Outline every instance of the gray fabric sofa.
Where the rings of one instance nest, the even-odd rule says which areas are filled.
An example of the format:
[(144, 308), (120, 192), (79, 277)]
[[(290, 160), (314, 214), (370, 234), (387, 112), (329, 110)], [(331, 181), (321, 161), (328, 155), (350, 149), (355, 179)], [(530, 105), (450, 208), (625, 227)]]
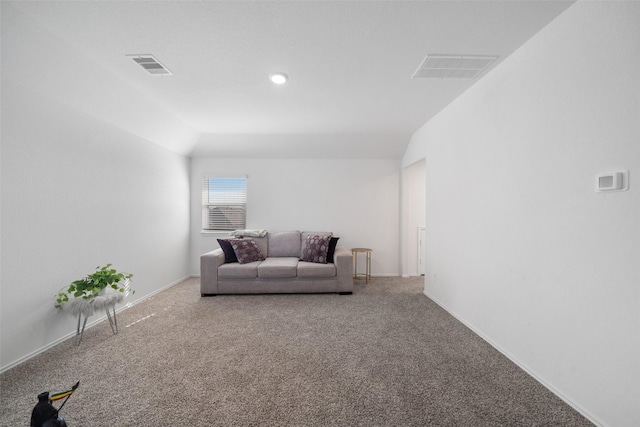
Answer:
[(302, 251), (308, 236), (321, 236), (332, 235), (328, 232), (287, 231), (283, 232), (268, 232), (265, 237), (245, 237), (245, 239), (253, 240), (265, 259), (246, 263), (225, 262), (225, 253), (219, 248), (200, 256), (201, 282), (201, 296), (212, 296), (220, 294), (302, 293), (330, 293), (351, 294), (353, 290), (353, 264), (351, 251), (338, 245), (333, 254), (333, 262), (309, 262), (300, 260)]

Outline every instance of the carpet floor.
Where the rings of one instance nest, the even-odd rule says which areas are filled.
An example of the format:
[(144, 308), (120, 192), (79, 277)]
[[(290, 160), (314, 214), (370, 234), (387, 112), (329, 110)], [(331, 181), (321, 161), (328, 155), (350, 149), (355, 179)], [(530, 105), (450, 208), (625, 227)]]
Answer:
[(0, 426), (27, 426), (38, 395), (41, 391), (61, 392), (80, 380), (80, 386), (60, 413), (70, 427), (132, 426), (590, 426), (590, 422), (422, 294), (422, 278), (374, 278), (368, 283), (357, 280), (353, 295), (315, 294), (200, 297), (198, 277), (186, 280), (118, 314), (119, 334), (113, 335), (106, 320), (85, 331), (81, 345), (68, 340), (0, 375), (1, 397)]

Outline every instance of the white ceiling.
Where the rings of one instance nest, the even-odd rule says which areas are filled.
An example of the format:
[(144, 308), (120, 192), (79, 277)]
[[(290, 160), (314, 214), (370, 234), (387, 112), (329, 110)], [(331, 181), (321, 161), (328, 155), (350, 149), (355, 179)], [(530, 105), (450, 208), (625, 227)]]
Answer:
[[(497, 64), (573, 3), (546, 1), (227, 1), (172, 1), (2, 2), (3, 80), (10, 80), (182, 154), (197, 156), (306, 158), (401, 158), (412, 133), (479, 79), (410, 79), (427, 54), (459, 54), (500, 55)], [(174, 73), (173, 77), (147, 75), (127, 54), (152, 54)], [(267, 79), (274, 71), (286, 72), (291, 80), (284, 86), (276, 86)], [(47, 69), (29, 70), (36, 56)]]

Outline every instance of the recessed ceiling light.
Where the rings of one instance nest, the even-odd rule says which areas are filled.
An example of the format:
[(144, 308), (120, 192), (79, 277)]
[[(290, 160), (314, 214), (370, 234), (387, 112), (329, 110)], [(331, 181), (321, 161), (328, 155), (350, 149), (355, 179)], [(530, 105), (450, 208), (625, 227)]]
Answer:
[(273, 83), (278, 84), (283, 84), (288, 80), (288, 76), (285, 73), (279, 72), (270, 75), (270, 78)]

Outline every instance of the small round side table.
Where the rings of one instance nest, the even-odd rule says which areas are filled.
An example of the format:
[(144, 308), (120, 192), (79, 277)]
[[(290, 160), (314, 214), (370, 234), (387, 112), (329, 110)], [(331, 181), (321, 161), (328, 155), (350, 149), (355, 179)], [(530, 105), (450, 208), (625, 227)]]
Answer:
[[(353, 262), (355, 270), (353, 278), (356, 279), (363, 277), (365, 278), (365, 283), (368, 284), (368, 281), (371, 277), (371, 257), (373, 250), (369, 248), (352, 248), (351, 250), (352, 252)], [(357, 257), (358, 253), (365, 253), (366, 270), (365, 273), (358, 273)]]

